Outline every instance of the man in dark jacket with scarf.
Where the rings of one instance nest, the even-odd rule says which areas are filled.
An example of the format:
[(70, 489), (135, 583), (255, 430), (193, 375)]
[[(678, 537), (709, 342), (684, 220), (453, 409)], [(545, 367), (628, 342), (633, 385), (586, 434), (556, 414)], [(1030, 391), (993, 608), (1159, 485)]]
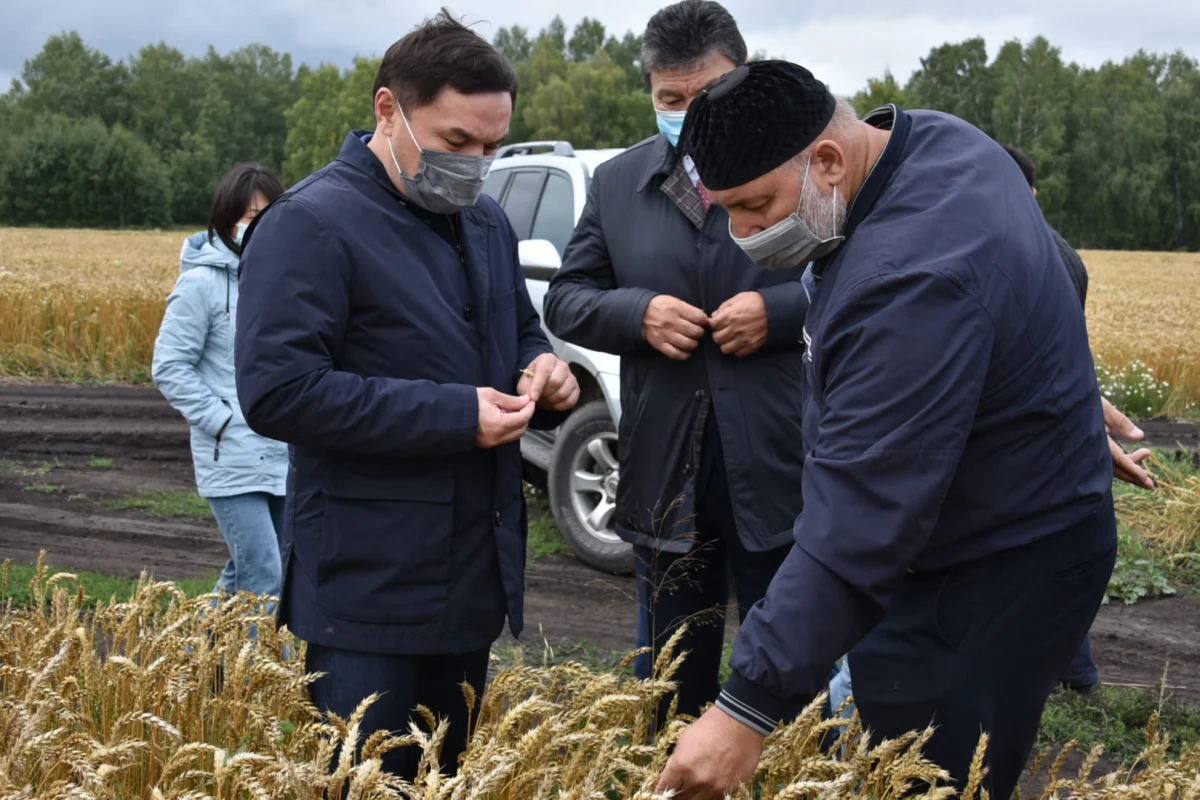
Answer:
[[(491, 646), (507, 620), (514, 636), (521, 632), (527, 531), (518, 440), (528, 425), (553, 428), (576, 400), (579, 388), (542, 333), (517, 258), (517, 239), (500, 207), (480, 193), (492, 156), (507, 134), (517, 81), (508, 61), (471, 30), (442, 14), (392, 46), (381, 62), (374, 93), (375, 131), (350, 133), (337, 160), (296, 186), (259, 217), (249, 236), (241, 274), (236, 356), (237, 393), (252, 429), (292, 445), (279, 621), (308, 643), (306, 669), (327, 674), (311, 687), (316, 706), (346, 717), (373, 692), (381, 695), (365, 718), (360, 742), (376, 730), (407, 731), (412, 709), (421, 704), (451, 724), (440, 762), (453, 771), (468, 735), (468, 712), (460, 684), (467, 681), (482, 696)], [(421, 754), (406, 747), (384, 756), (384, 769), (411, 780)]]
[[(681, 121), (696, 93), (747, 59), (747, 48), (730, 13), (712, 0), (683, 0), (653, 15), (643, 37), (642, 69), (646, 72), (661, 133), (599, 167), (591, 183), (586, 207), (545, 300), (545, 324), (556, 336), (575, 344), (621, 356), (620, 477), (615, 524), (619, 536), (635, 545), (640, 600), (639, 643), (659, 649), (685, 621), (690, 627), (679, 648), (690, 653), (677, 677), (679, 711), (693, 716), (717, 697), (731, 574), (742, 617), (762, 596), (789, 549), (792, 525), (802, 506), (800, 494), (804, 449), (801, 445), (802, 330), (807, 304), (798, 269), (773, 273), (756, 265), (728, 239), (728, 215), (711, 202), (690, 161), (675, 153)], [(649, 676), (651, 658), (638, 661), (639, 675)]]

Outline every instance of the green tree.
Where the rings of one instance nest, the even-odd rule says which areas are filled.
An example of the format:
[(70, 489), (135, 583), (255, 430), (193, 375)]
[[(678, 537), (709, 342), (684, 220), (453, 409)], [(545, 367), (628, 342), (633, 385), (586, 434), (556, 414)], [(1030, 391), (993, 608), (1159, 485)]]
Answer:
[(548, 41), (551, 47), (565, 57), (567, 50), (567, 27), (560, 16), (555, 16), (547, 26), (539, 35), (539, 40), (544, 40)]
[(185, 58), (182, 52), (165, 44), (145, 46), (130, 62), (130, 76), (127, 89), (130, 105), (130, 127), (152, 146), (161, 158), (165, 159), (182, 146), (184, 135), (195, 129), (205, 95), (203, 83), (204, 78), (196, 66)]
[(533, 42), (529, 37), (526, 29), (518, 25), (514, 25), (509, 28), (501, 28), (494, 37), (493, 45), (512, 62), (516, 64), (528, 60), (532, 52)]
[(200, 127), (215, 149), (220, 163), (227, 166), (241, 162), (256, 161), (276, 170), (281, 170), (286, 155), (287, 123), (285, 113), (299, 99), (299, 90), (294, 78), (291, 56), (277, 52), (266, 46), (255, 43), (223, 56), (210, 47), (200, 67), (205, 79), (204, 101), (200, 115)]
[(172, 189), (171, 220), (177, 224), (201, 224), (207, 220), (215, 187), (223, 175), (215, 149), (210, 141), (197, 133), (184, 133), (180, 147), (169, 155), (167, 169)]
[(288, 128), (284, 177), (288, 183), (295, 183), (332, 161), (337, 155), (347, 134), (354, 129), (373, 129), (375, 125), (372, 91), (380, 60), (358, 57), (353, 69), (343, 73), (334, 66), (325, 65), (308, 73), (304, 79), (299, 100), (286, 112)]
[(1073, 103), (1074, 75), (1061, 59), (1060, 51), (1042, 37), (1037, 37), (1024, 47), (1019, 41), (1008, 42), (1001, 49), (991, 67), (996, 95), (991, 116), (992, 133), (998, 141), (1018, 147), (1030, 156), (1037, 165), (1038, 199), (1048, 219), (1055, 223), (1064, 221), (1068, 192), (1068, 179), (1065, 160), (1067, 126)]
[(570, 64), (565, 75), (552, 77), (537, 89), (524, 111), (524, 122), (529, 126), (533, 139), (567, 140), (579, 148), (623, 147), (631, 145), (653, 133), (655, 128), (650, 96), (647, 91), (629, 92), (625, 72), (612, 62), (605, 52), (600, 52), (592, 61)]
[(1141, 52), (1121, 64), (1111, 63), (1082, 73), (1074, 116), (1073, 146), (1068, 161), (1071, 202), (1064, 216), (1072, 243), (1081, 247), (1125, 249), (1161, 247), (1170, 219), (1168, 181), (1170, 158), (1166, 151), (1167, 132), (1158, 83), (1167, 66), (1162, 58)]
[(169, 223), (170, 185), (166, 170), (148, 145), (122, 125), (107, 127), (101, 119), (73, 120), (61, 115), (49, 115), (38, 118), (28, 131), (10, 144), (4, 164), (0, 164), (0, 184), (6, 189), (0, 216), (6, 224), (57, 227), (98, 227), (159, 226)]
[(641, 68), (641, 62), (642, 36), (628, 31), (620, 40), (611, 35), (605, 43), (604, 48), (610, 59), (626, 73), (628, 79), (627, 84), (630, 91), (637, 91), (646, 89), (645, 77)]
[(900, 87), (891, 71), (887, 69), (881, 79), (869, 78), (867, 87), (853, 96), (851, 102), (857, 113), (861, 116), (888, 104), (895, 104), (903, 107), (906, 106), (906, 98), (904, 90)]
[(529, 60), (515, 64), (520, 88), (510, 127), (509, 140), (513, 142), (528, 141), (535, 138), (535, 127), (528, 120), (528, 111), (538, 90), (553, 79), (566, 79), (568, 64), (561, 49), (557, 47), (554, 40), (543, 33), (535, 42)]
[(915, 108), (929, 108), (948, 112), (990, 132), (991, 112), (994, 101), (993, 81), (989, 68), (985, 41), (981, 38), (974, 38), (957, 44), (948, 43), (933, 49), (927, 57), (921, 59), (921, 68), (914, 73), (905, 88), (906, 99)]
[(1166, 194), (1169, 199), (1161, 246), (1169, 249), (1200, 250), (1200, 70), (1196, 61), (1179, 52), (1169, 58), (1166, 72), (1161, 81), (1161, 104), (1165, 135), (1165, 153), (1168, 160)]
[(606, 31), (604, 25), (599, 21), (585, 16), (576, 27), (567, 45), (568, 55), (571, 61), (578, 62), (589, 60), (595, 56), (597, 52), (604, 48), (606, 40)]
[(30, 112), (36, 114), (59, 114), (78, 119), (97, 117), (109, 125), (128, 120), (129, 105), (125, 90), (129, 75), (124, 63), (114, 63), (107, 55), (87, 46), (77, 32), (72, 31), (49, 38), (41, 51), (33, 58), (25, 62), (22, 79), (24, 85), (20, 102)]

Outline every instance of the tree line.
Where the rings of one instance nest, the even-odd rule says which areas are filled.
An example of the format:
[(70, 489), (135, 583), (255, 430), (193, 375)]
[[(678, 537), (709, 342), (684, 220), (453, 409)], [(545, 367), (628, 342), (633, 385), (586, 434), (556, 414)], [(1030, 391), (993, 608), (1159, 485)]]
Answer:
[[(379, 59), (357, 58), (351, 67), (294, 65), (291, 56), (257, 43), (223, 55), (211, 47), (203, 56), (189, 57), (167, 44), (149, 45), (127, 59), (115, 61), (72, 32), (51, 37), (0, 100), (0, 224), (87, 227), (146, 227), (202, 223), (216, 182), (234, 163), (263, 162), (293, 184), (334, 158), (348, 130), (374, 127), (370, 93)], [(990, 60), (982, 37), (935, 47), (905, 84), (887, 72), (850, 98), (860, 114), (888, 102), (949, 112), (1026, 151), (1038, 163), (1038, 199), (1049, 221), (1078, 247), (1200, 251), (1200, 64), (1184, 54), (1136, 53), (1123, 61), (1090, 68), (1064, 62), (1059, 49), (1040, 36), (1027, 43), (1009, 42)], [(499, 30), (492, 41), (515, 64), (521, 84), (510, 140), (568, 140), (578, 148), (627, 146), (655, 133), (650, 97), (639, 65), (640, 35), (612, 36), (599, 21), (586, 18), (571, 31), (558, 17), (535, 35), (518, 25)]]

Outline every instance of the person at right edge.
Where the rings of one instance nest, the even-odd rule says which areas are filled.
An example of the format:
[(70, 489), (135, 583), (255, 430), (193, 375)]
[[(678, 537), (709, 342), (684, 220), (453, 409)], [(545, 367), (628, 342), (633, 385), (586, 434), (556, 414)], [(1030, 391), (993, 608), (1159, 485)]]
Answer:
[(620, 478), (616, 499), (615, 532), (634, 547), (639, 596), (638, 647), (653, 649), (634, 663), (637, 676), (649, 679), (657, 654), (684, 622), (689, 627), (677, 650), (689, 653), (675, 677), (679, 712), (694, 717), (719, 694), (731, 576), (741, 618), (760, 600), (790, 548), (792, 523), (801, 510), (802, 449), (800, 407), (804, 347), (801, 332), (808, 304), (801, 281), (803, 269), (771, 271), (758, 266), (729, 239), (727, 213), (711, 203), (689, 160), (676, 153), (679, 131), (689, 103), (707, 85), (747, 61), (747, 48), (730, 12), (712, 0), (684, 0), (655, 12), (643, 36), (642, 62), (661, 132), (597, 168), (579, 223), (545, 297), (546, 328), (564, 341), (621, 356)]
[[(1115, 433), (1134, 441), (1140, 440), (1144, 435), (1128, 418), (1114, 407), (1106, 398), (1102, 398), (1106, 426), (1110, 434), (1109, 440), (1113, 461), (1115, 477), (1140, 488), (1151, 490), (1155, 488), (1154, 482), (1140, 465), (1152, 452), (1144, 447), (1128, 455), (1110, 435)], [(1099, 672), (1094, 660), (1089, 637), (1085, 637), (1062, 681), (1064, 688), (1084, 694), (1091, 693), (1099, 683)], [(1085, 265), (1079, 255), (1061, 234), (1051, 226), (1050, 230), (1063, 263), (1072, 278), (1082, 308), (1086, 308), (1088, 277)], [(1027, 154), (1013, 146), (1005, 144), (1004, 149), (1020, 169), (1035, 197), (1037, 193), (1035, 164)]]
[(732, 71), (693, 103), (684, 125), (683, 144), (715, 201), (729, 212), (731, 234), (755, 261), (794, 267), (812, 261), (804, 280), (812, 295), (806, 321), (804, 512), (797, 522), (794, 545), (763, 600), (748, 615), (735, 644), (731, 675), (714, 707), (683, 733), (658, 785), (693, 800), (717, 798), (755, 774), (766, 734), (795, 715), (823, 689), (833, 662), (847, 651), (858, 711), (876, 741), (936, 726), (923, 752), (962, 790), (982, 731), (990, 735), (983, 786), (996, 799), (1011, 796), (1034, 743), (1045, 701), (1067, 670), (1101, 604), (1118, 550), (1111, 467), (1100, 395), (1082, 310), (1035, 199), (999, 144), (970, 124), (947, 114), (885, 106), (861, 119), (802, 66), (766, 60)]

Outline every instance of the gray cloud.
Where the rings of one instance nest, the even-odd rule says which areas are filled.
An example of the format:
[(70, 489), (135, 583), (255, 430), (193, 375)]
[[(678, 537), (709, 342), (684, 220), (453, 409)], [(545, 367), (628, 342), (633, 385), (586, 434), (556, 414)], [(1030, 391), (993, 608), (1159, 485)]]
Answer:
[[(1140, 48), (1160, 52), (1178, 49), (1200, 57), (1200, 4), (1192, 0), (1153, 0), (1132, 6), (1113, 0), (1011, 0), (1001, 4), (962, 0), (915, 0), (906, 4), (887, 0), (841, 0), (829, 3), (797, 3), (792, 0), (727, 0), (751, 47), (807, 65), (838, 92), (851, 93), (889, 67), (903, 81), (932, 46), (977, 35), (985, 37), (993, 54), (1005, 40), (1044, 35), (1063, 50), (1064, 58), (1088, 65), (1124, 58)], [(123, 58), (149, 43), (162, 41), (198, 56), (211, 44), (223, 52), (251, 42), (262, 42), (293, 55), (295, 62), (349, 64), (355, 55), (376, 55), (442, 4), (437, 0), (359, 0), (353, 4), (335, 0), (93, 0), (0, 0), (0, 86), (21, 73), (24, 60), (36, 54), (48, 37), (65, 29), (77, 29), (87, 42), (116, 58)], [(612, 31), (641, 30), (652, 10), (637, 0), (608, 0), (602, 4), (528, 0), (514, 4), (477, 4), (474, 8), (460, 0), (449, 5), (489, 36), (500, 26), (520, 24), (536, 32), (558, 12), (570, 26), (586, 15), (598, 17)]]

